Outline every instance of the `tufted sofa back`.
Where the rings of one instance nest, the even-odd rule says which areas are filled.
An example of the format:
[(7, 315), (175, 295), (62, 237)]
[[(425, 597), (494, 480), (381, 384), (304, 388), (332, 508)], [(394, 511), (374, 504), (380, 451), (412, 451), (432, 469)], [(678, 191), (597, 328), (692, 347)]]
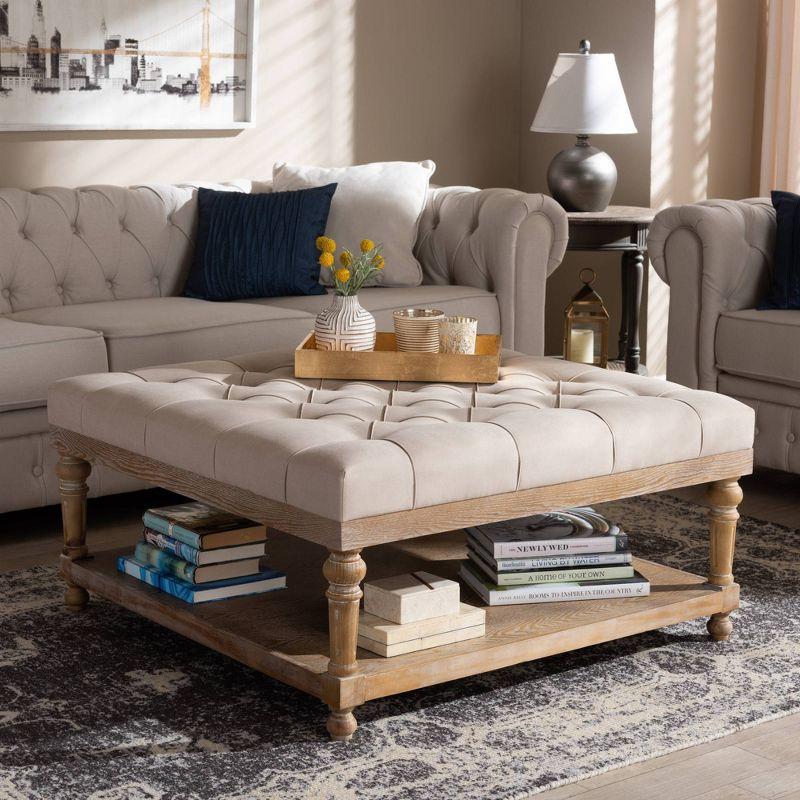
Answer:
[[(129, 188), (110, 186), (92, 186), (75, 189), (45, 188), (32, 191), (0, 188), (0, 315), (35, 308), (101, 301), (174, 295), (181, 291), (190, 262), (196, 217), (196, 185), (144, 185)], [(251, 184), (245, 182), (212, 187), (227, 190), (250, 191)]]

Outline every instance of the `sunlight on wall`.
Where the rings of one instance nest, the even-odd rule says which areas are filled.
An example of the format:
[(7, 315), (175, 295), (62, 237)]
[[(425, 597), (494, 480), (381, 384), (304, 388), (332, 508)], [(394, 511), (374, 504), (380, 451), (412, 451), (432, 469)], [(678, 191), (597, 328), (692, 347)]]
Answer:
[[(717, 0), (656, 0), (656, 18), (654, 42), (653, 109), (653, 128), (651, 162), (651, 206), (658, 209), (671, 205), (700, 201), (707, 197), (715, 72), (717, 29)], [(667, 327), (669, 308), (669, 287), (660, 280), (651, 267), (648, 275), (647, 363), (650, 374), (666, 374)]]

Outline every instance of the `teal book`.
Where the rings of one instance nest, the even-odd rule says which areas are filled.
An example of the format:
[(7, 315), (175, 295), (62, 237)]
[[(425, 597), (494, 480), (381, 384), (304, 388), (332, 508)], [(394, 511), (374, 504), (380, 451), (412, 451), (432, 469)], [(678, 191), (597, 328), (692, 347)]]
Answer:
[(186, 602), (194, 604), (250, 595), (286, 588), (286, 574), (268, 568), (254, 575), (234, 579), (219, 581), (199, 586), (188, 583), (170, 575), (161, 574), (154, 566), (139, 561), (132, 557), (120, 556), (117, 561), (117, 567), (119, 571)]
[(161, 533), (199, 550), (207, 550), (253, 543), (266, 540), (266, 530), (264, 526), (252, 521), (209, 506), (199, 502), (189, 502), (166, 507), (149, 509), (143, 516), (144, 526)]
[(260, 557), (199, 566), (177, 557), (145, 541), (141, 541), (136, 545), (134, 558), (139, 562), (151, 565), (163, 574), (171, 575), (189, 583), (198, 584), (241, 577), (254, 574), (260, 571)]
[(145, 527), (143, 531), (143, 539), (155, 547), (192, 564), (199, 566), (229, 561), (235, 561), (246, 558), (264, 557), (266, 553), (266, 543), (262, 541), (250, 544), (206, 550), (200, 550), (164, 534)]

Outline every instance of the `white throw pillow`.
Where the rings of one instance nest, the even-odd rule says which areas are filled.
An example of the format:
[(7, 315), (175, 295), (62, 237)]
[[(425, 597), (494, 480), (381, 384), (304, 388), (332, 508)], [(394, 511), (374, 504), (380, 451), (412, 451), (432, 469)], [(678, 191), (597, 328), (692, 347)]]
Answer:
[[(435, 163), (428, 160), (421, 162), (383, 162), (339, 168), (307, 166), (277, 162), (273, 168), (273, 191), (290, 191), (337, 183), (327, 223), (326, 234), (337, 242), (338, 251), (345, 247), (357, 254), (360, 241), (365, 238), (382, 243), (386, 268), (376, 276), (373, 285), (401, 287), (418, 286), (422, 281), (422, 270), (413, 253), (420, 218), (425, 207), (430, 179), (435, 170)], [(331, 286), (328, 270), (322, 268), (320, 281)]]

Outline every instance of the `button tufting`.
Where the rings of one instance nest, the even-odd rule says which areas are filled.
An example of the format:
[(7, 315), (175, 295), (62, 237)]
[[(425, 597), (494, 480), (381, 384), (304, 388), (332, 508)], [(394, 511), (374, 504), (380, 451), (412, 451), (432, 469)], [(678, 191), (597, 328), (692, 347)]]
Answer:
[(35, 465), (32, 469), (32, 473), (35, 477), (39, 477), (42, 476), (43, 472), (43, 468), (39, 465)]
[(760, 431), (758, 427), (755, 427), (754, 430), (754, 436), (758, 436)]
[(790, 443), (794, 443), (796, 439), (795, 435), (793, 433), (789, 433), (787, 436), (787, 441)]
[(112, 284), (113, 285), (111, 280), (106, 280), (105, 283), (106, 288), (112, 288)]
[(63, 286), (59, 285), (57, 285), (56, 288), (56, 293), (60, 295), (62, 295), (64, 291)]

